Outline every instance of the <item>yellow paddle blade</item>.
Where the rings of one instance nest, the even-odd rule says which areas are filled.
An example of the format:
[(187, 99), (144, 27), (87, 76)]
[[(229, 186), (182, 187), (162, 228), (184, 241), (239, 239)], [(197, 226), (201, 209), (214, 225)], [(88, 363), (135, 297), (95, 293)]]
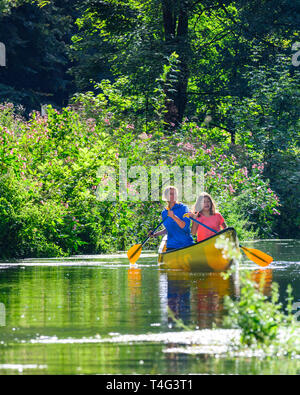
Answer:
[(142, 244), (136, 244), (129, 249), (127, 253), (128, 258), (131, 264), (134, 264), (139, 258), (141, 254), (142, 248)]
[(273, 260), (273, 258), (267, 254), (259, 250), (251, 248), (247, 248), (242, 246), (240, 246), (247, 257), (254, 262), (259, 265), (263, 267), (268, 266)]

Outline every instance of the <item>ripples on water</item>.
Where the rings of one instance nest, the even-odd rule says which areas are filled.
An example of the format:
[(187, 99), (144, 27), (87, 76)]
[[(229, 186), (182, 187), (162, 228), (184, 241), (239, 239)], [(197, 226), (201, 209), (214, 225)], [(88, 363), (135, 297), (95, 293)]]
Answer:
[[(262, 363), (255, 358), (230, 357), (224, 352), (231, 337), (237, 335), (237, 331), (211, 330), (213, 325), (220, 327), (224, 313), (223, 299), (226, 294), (236, 298), (239, 292), (238, 277), (224, 280), (220, 274), (198, 274), (160, 271), (156, 263), (157, 255), (146, 251), (137, 266), (129, 267), (125, 253), (102, 256), (78, 256), (61, 259), (27, 259), (17, 262), (3, 262), (0, 266), (0, 331), (1, 335), (0, 374), (22, 373), (39, 374), (61, 374), (93, 373), (124, 374), (142, 373), (158, 374), (198, 373), (295, 374), (299, 373), (299, 362), (280, 358)], [(249, 261), (245, 261), (239, 270), (251, 269), (253, 280), (260, 282), (261, 275), (265, 277), (264, 293), (269, 296), (272, 282), (279, 282), (281, 302), (285, 303), (285, 291), (288, 283), (292, 285), (295, 302), (300, 302), (299, 257), (299, 240), (264, 240), (245, 244), (265, 251), (276, 259), (267, 269), (261, 269)], [(191, 331), (182, 331), (178, 323)], [(176, 320), (171, 319), (169, 308)], [(203, 348), (196, 348), (197, 341)]]

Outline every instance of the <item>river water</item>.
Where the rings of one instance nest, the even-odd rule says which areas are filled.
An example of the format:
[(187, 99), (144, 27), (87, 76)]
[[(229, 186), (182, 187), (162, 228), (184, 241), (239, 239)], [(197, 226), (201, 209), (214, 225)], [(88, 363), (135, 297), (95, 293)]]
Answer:
[[(239, 283), (237, 274), (226, 280), (219, 274), (168, 272), (158, 269), (156, 253), (145, 251), (136, 267), (130, 267), (125, 253), (111, 255), (79, 256), (61, 259), (26, 259), (15, 262), (0, 262), (0, 374), (219, 374), (300, 374), (300, 359), (276, 358), (266, 360), (255, 357), (230, 357), (225, 354), (219, 355), (204, 352), (189, 352), (179, 347), (188, 331), (198, 331), (201, 337), (205, 333), (213, 337), (216, 329), (221, 327), (224, 314), (223, 300), (225, 295), (236, 297), (239, 293)], [(300, 299), (300, 240), (261, 240), (243, 244), (266, 252), (274, 257), (274, 261), (269, 267), (262, 269), (245, 258), (239, 270), (251, 270), (252, 278), (257, 281), (264, 275), (264, 293), (269, 296), (272, 282), (279, 283), (280, 301), (285, 304), (287, 284), (292, 284), (295, 307), (295, 320)]]

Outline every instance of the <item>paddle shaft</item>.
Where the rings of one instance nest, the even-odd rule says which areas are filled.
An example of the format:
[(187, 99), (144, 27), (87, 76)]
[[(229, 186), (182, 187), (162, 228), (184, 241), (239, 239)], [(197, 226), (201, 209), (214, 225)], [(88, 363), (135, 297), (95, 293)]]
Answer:
[[(151, 231), (151, 234), (153, 234), (163, 223), (167, 217), (167, 215), (157, 226), (154, 230)], [(146, 243), (151, 236), (149, 236), (141, 243), (141, 247)], [(169, 208), (166, 209), (169, 210)]]
[[(153, 234), (163, 223), (165, 219), (161, 221), (154, 230), (151, 231), (151, 234)], [(149, 236), (141, 243), (141, 247), (146, 243), (151, 236)]]
[(162, 225), (166, 218), (164, 218), (155, 228), (155, 229), (151, 231), (149, 236), (140, 244), (137, 244), (133, 246), (128, 250), (127, 255), (130, 262), (131, 263), (135, 263), (138, 259), (141, 253), (142, 248), (143, 246), (148, 240), (155, 231)]
[[(191, 219), (195, 222), (201, 225), (211, 231), (215, 233), (219, 233), (217, 231), (204, 224), (197, 220), (191, 217), (189, 218)], [(243, 248), (245, 247), (242, 247), (239, 243), (239, 247)]]
[[(204, 224), (197, 220), (191, 217), (190, 217), (193, 221), (201, 225), (211, 231), (215, 233), (219, 233), (217, 231)], [(243, 248), (245, 247), (242, 247), (239, 243), (239, 247)]]
[(191, 219), (195, 222), (201, 225), (211, 231), (215, 233), (219, 233), (217, 231), (204, 224), (197, 220), (191, 217), (188, 217)]
[[(244, 247), (240, 244), (239, 243), (239, 247), (245, 252), (245, 250), (252, 255), (258, 259), (264, 262), (268, 263), (268, 262), (264, 260), (261, 256), (259, 256), (252, 250), (248, 248)], [(197, 220), (191, 217), (190, 217), (193, 221), (199, 224), (215, 233), (219, 233), (218, 232), (204, 224)], [(259, 264), (258, 262), (255, 263)], [(260, 253), (261, 255), (261, 252)]]

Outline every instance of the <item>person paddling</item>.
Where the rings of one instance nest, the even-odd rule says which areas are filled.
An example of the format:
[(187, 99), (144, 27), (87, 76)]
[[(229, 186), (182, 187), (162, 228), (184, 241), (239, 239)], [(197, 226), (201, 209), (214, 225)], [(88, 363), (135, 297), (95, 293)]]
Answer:
[(168, 209), (164, 209), (162, 212), (162, 217), (165, 228), (161, 231), (148, 234), (152, 237), (156, 237), (167, 234), (168, 235), (167, 244), (167, 251), (174, 249), (190, 246), (190, 245), (194, 244), (190, 229), (190, 218), (185, 218), (182, 216), (190, 211), (187, 206), (177, 201), (178, 196), (178, 192), (177, 188), (173, 186), (170, 186), (165, 189), (163, 194), (164, 198), (168, 203)]
[[(208, 193), (203, 192), (199, 196), (194, 207), (194, 212), (192, 217), (197, 220), (218, 232), (222, 229), (228, 228), (225, 221), (221, 214), (216, 211), (216, 205), (212, 197)], [(195, 222), (193, 222), (191, 231), (193, 235), (197, 235), (197, 242), (204, 240), (216, 234), (208, 229), (200, 225)]]

